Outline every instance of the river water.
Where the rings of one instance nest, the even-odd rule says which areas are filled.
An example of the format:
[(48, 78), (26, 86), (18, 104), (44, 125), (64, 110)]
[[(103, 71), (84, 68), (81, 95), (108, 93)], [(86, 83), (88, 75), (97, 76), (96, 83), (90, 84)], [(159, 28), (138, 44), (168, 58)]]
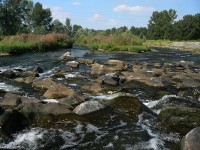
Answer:
[[(8, 138), (0, 135), (0, 148), (31, 149), (53, 149), (51, 150), (60, 149), (115, 149), (138, 150), (148, 150), (179, 149), (181, 137), (175, 133), (167, 133), (159, 131), (155, 128), (156, 121), (156, 117), (149, 114), (139, 114), (139, 122), (130, 124), (119, 119), (114, 121), (108, 122), (103, 124), (94, 122), (67, 121), (54, 123), (49, 129), (40, 127), (28, 128)], [(151, 52), (135, 54), (123, 53), (111, 53), (91, 52), (85, 48), (75, 47), (73, 49), (61, 50), (53, 52), (37, 53), (29, 53), (17, 56), (0, 56), (0, 71), (19, 69), (26, 71), (32, 70), (34, 67), (39, 66), (44, 69), (44, 73), (40, 74), (40, 78), (45, 78), (51, 76), (61, 67), (65, 66), (66, 62), (59, 62), (57, 58), (67, 51), (70, 51), (72, 55), (78, 58), (88, 58), (97, 60), (97, 62), (103, 62), (109, 59), (115, 59), (122, 60), (129, 64), (134, 62), (161, 63), (170, 62), (168, 63), (183, 61), (191, 61), (200, 64), (199, 55), (183, 51), (164, 49), (155, 49), (159, 52)], [(160, 101), (165, 101), (165, 99), (172, 97), (179, 97), (174, 89), (168, 89), (168, 94), (159, 97), (156, 93), (160, 90), (141, 86), (136, 83), (134, 87), (128, 88), (119, 93), (111, 92), (110, 94), (93, 96), (89, 96), (91, 101), (92, 99), (108, 101), (115, 97), (128, 93), (139, 99), (150, 108), (154, 106)], [(0, 89), (20, 94), (25, 96), (43, 99), (43, 92), (34, 89), (31, 85), (23, 83), (19, 83), (12, 80), (0, 77)], [(86, 74), (79, 74), (88, 69), (81, 65), (80, 68), (66, 75), (66, 78), (72, 78), (79, 75), (86, 79), (90, 77)], [(71, 88), (78, 89), (79, 83), (68, 83)], [(111, 119), (116, 117), (116, 113), (110, 116)], [(64, 79), (58, 79), (56, 80), (65, 82)]]

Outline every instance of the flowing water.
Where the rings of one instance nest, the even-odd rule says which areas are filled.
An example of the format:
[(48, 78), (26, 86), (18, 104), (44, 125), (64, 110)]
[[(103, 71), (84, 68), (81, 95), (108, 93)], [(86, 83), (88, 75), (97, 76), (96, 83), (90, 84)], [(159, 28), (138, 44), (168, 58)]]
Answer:
[[(179, 149), (181, 137), (177, 134), (167, 133), (159, 131), (155, 128), (156, 121), (156, 117), (149, 114), (143, 113), (139, 115), (139, 121), (136, 123), (130, 123), (118, 118), (115, 120), (117, 113), (109, 115), (110, 120), (108, 120), (103, 124), (94, 121), (88, 122), (81, 122), (77, 120), (69, 121), (62, 121), (53, 123), (49, 129), (40, 127), (28, 128), (10, 137), (5, 137), (0, 134), (0, 148), (31, 149), (112, 149), (141, 150), (148, 150)], [(78, 58), (89, 58), (97, 60), (99, 62), (103, 62), (109, 59), (115, 59), (122, 60), (129, 64), (134, 62), (161, 63), (169, 62), (190, 61), (200, 64), (199, 55), (196, 55), (189, 52), (165, 49), (156, 49), (160, 52), (151, 52), (135, 54), (121, 53), (100, 53), (102, 52), (95, 53), (83, 48), (77, 47), (72, 48), (74, 49), (62, 50), (54, 52), (38, 53), (30, 53), (17, 56), (0, 56), (0, 71), (21, 69), (24, 71), (32, 70), (34, 67), (39, 66), (44, 69), (44, 73), (40, 74), (40, 78), (43, 78), (51, 76), (61, 67), (65, 66), (66, 62), (59, 62), (57, 58), (67, 51), (70, 51), (72, 55)], [(106, 95), (101, 94), (96, 96), (87, 95), (90, 100), (108, 101), (114, 98), (127, 93), (137, 98), (150, 108), (154, 107), (161, 102), (167, 102), (167, 99), (171, 97), (177, 97), (177, 91), (173, 89), (167, 89), (169, 93), (161, 96), (156, 94), (161, 90), (142, 86), (138, 83), (136, 83), (130, 87), (125, 87), (123, 91), (119, 93), (111, 92)], [(0, 77), (0, 89), (16, 93), (20, 93), (22, 95), (30, 97), (35, 97), (40, 99), (44, 99), (43, 92), (34, 89), (30, 84), (20, 83)], [(88, 74), (80, 73), (89, 69), (84, 66), (80, 66), (80, 68), (70, 73), (65, 75), (65, 78), (72, 78), (78, 76), (84, 80), (90, 80), (90, 76)], [(68, 86), (77, 90), (81, 81), (74, 83), (64, 83)], [(65, 82), (65, 79), (61, 78), (55, 79), (60, 82)], [(153, 110), (158, 114), (160, 110)]]

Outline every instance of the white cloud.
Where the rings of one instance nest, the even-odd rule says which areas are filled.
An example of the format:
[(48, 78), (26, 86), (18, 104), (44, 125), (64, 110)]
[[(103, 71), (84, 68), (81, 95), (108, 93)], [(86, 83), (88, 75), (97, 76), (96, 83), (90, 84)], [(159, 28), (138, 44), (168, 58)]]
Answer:
[(137, 6), (133, 6), (123, 5), (119, 5), (117, 6), (112, 10), (119, 12), (128, 12), (132, 13), (139, 12), (151, 12), (155, 10), (153, 7), (149, 7)]
[(76, 5), (81, 5), (81, 3), (79, 2), (74, 2), (71, 4)]
[(109, 19), (108, 22), (108, 24), (113, 25), (117, 24), (118, 23), (117, 20), (113, 19)]
[(60, 7), (58, 6), (53, 7), (50, 8), (51, 10), (54, 21), (56, 19), (58, 19), (62, 22), (64, 23), (66, 19), (67, 18), (71, 18), (71, 17), (70, 13), (65, 11)]
[(88, 20), (95, 21), (102, 20), (103, 18), (103, 16), (97, 13), (96, 13)]

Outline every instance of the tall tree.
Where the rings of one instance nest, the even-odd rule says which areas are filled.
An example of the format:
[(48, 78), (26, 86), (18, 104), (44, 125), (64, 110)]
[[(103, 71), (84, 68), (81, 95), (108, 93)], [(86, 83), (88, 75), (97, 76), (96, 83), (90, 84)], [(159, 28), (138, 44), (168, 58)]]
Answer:
[(174, 23), (175, 23), (175, 19), (177, 18), (176, 11), (172, 9), (168, 10), (170, 11), (165, 10), (160, 12), (157, 11), (153, 12), (153, 13), (149, 21), (148, 28), (149, 29), (148, 34), (150, 38), (155, 39), (169, 39), (172, 35), (168, 33), (173, 33), (173, 32), (169, 30), (171, 30)]
[(78, 30), (82, 29), (82, 26), (75, 24), (74, 24), (72, 28), (72, 35), (75, 36)]
[(195, 14), (197, 15), (187, 15), (182, 18), (184, 19), (179, 20), (176, 25), (176, 30), (177, 30), (179, 34), (178, 39), (181, 40), (193, 40), (200, 39), (200, 14)]
[(52, 25), (52, 29), (53, 33), (64, 33), (65, 32), (65, 28), (63, 24), (57, 19), (53, 21)]
[(27, 0), (0, 0), (0, 30), (1, 34), (7, 35), (11, 35), (15, 34), (20, 31), (22, 27), (26, 24), (26, 21), (27, 17), (31, 10), (31, 2)]
[(49, 31), (51, 27), (51, 23), (52, 19), (51, 12), (49, 8), (45, 9), (43, 9), (43, 7), (41, 3), (37, 2), (34, 6), (33, 11), (31, 17), (33, 27), (34, 31), (34, 32), (42, 34), (47, 32)]
[(65, 26), (66, 28), (66, 34), (70, 36), (72, 36), (72, 29), (71, 20), (68, 18), (66, 18)]

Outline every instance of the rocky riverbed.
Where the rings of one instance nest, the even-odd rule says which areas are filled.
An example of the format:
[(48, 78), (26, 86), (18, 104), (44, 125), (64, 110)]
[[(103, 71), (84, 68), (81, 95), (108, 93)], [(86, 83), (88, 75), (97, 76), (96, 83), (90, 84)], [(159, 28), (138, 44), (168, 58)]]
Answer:
[(6, 148), (45, 149), (77, 149), (81, 148), (108, 149), (106, 148), (119, 149), (180, 149), (180, 140), (192, 129), (200, 126), (200, 56), (196, 54), (170, 49), (157, 49), (157, 52), (151, 52), (136, 54), (114, 53), (94, 52), (78, 47), (69, 50), (50, 53), (32, 54), (27, 54), (20, 56), (4, 56), (0, 57), (0, 122), (1, 129), (0, 142), (0, 147)]

